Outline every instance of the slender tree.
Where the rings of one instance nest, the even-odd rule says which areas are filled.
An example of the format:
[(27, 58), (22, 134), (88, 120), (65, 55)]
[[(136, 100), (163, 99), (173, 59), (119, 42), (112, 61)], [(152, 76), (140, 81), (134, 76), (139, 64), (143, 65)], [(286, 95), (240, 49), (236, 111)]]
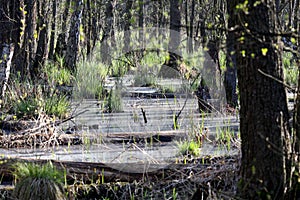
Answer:
[(234, 6), (232, 4), (235, 2), (228, 0), (227, 3), (227, 10), (229, 17), (227, 22), (228, 26), (227, 29), (228, 29), (227, 33), (226, 44), (226, 69), (224, 75), (224, 83), (226, 95), (226, 100), (229, 106), (233, 107), (234, 108), (237, 106), (238, 102), (238, 98), (236, 90), (237, 84), (237, 77), (236, 58), (236, 54), (234, 46), (235, 45), (234, 34), (235, 34), (234, 29), (235, 22), (233, 21), (233, 17), (235, 10)]
[(37, 48), (35, 56), (35, 58), (32, 69), (30, 70), (31, 78), (35, 79), (33, 78), (39, 77), (40, 70), (44, 64), (48, 56), (48, 23), (49, 25), (48, 16), (48, 9), (49, 5), (47, 1), (43, 0), (37, 2), (39, 12), (38, 13), (38, 22), (37, 26), (38, 40)]
[[(35, 29), (36, 31), (36, 20), (37, 16), (36, 9), (36, 1), (26, 0), (24, 0), (24, 4), (20, 7), (17, 9), (21, 9), (22, 14), (25, 21), (23, 19), (23, 23), (21, 27), (22, 31), (22, 39), (20, 47), (15, 53), (18, 55), (14, 60), (15, 68), (19, 73), (20, 71), (21, 78), (24, 79), (29, 78), (30, 72), (30, 70), (32, 70), (34, 58), (35, 56), (36, 40), (35, 35), (36, 37)], [(22, 4), (23, 2), (19, 3)]]
[(49, 50), (49, 58), (52, 59), (53, 59), (54, 55), (54, 47), (56, 31), (56, 27), (57, 19), (56, 21), (57, 13), (57, 0), (52, 0), (52, 17), (50, 37)]
[(67, 25), (69, 13), (70, 8), (71, 0), (66, 0), (63, 13), (62, 14), (62, 22), (61, 26), (62, 28), (61, 32), (58, 36), (55, 49), (55, 59), (60, 58), (64, 58), (67, 44), (66, 45), (67, 31), (68, 26)]
[[(295, 170), (293, 179), (292, 186), (294, 189), (292, 192), (292, 197), (300, 198), (300, 184), (298, 180), (300, 175), (299, 176), (300, 170), (300, 76), (298, 75), (298, 84), (296, 100), (294, 111), (294, 122), (293, 127), (295, 131), (294, 138), (293, 136), (294, 144), (294, 153), (295, 157), (294, 158), (295, 166)], [(300, 73), (300, 36), (299, 38), (300, 32), (300, 13), (299, 8), (300, 4), (299, 0), (296, 0), (291, 2), (295, 2), (294, 6), (296, 10), (295, 13), (295, 19), (294, 23), (290, 23), (290, 24), (294, 24), (293, 27), (298, 36), (296, 40), (296, 47), (297, 47), (295, 55), (296, 55), (296, 63), (298, 67), (298, 74)]]
[(103, 36), (101, 40), (101, 45), (100, 49), (102, 62), (108, 64), (112, 63), (111, 62), (111, 59), (109, 42), (112, 41), (112, 37), (111, 33), (113, 28), (113, 13), (114, 9), (113, 8), (112, 1), (107, 1), (105, 7), (105, 21), (104, 25)]
[(133, 4), (133, 0), (127, 0), (125, 4), (125, 8), (124, 25), (124, 45), (123, 50), (124, 52), (128, 52), (130, 49), (130, 45), (131, 39), (130, 41), (131, 35), (130, 29), (131, 21), (131, 17), (132, 17), (131, 13), (131, 9)]
[(138, 3), (138, 25), (140, 30), (139, 31), (139, 39), (140, 47), (143, 47), (144, 49), (144, 0), (139, 0)]
[[(19, 47), (21, 36), (21, 24), (22, 14), (20, 9), (21, 5), (21, 2), (17, 0), (8, 2), (1, 0), (0, 3), (0, 20), (1, 18), (0, 27), (0, 96), (0, 100), (4, 96), (6, 85), (7, 85), (11, 67), (12, 63), (13, 56), (15, 51)], [(1, 107), (2, 102), (0, 106)]]
[(76, 71), (76, 65), (79, 53), (80, 32), (80, 27), (82, 19), (82, 14), (83, 4), (82, 0), (78, 0), (74, 1), (74, 11), (72, 15), (70, 28), (69, 33), (68, 41), (67, 43), (67, 47), (65, 59), (65, 67), (71, 71), (74, 72)]
[[(168, 48), (169, 52), (176, 53), (180, 52), (179, 47), (181, 40), (180, 32), (181, 22), (181, 14), (179, 6), (180, 6), (179, 1), (180, 0), (170, 0), (170, 38)], [(176, 62), (177, 61), (176, 56), (170, 56), (173, 57), (169, 59), (175, 58), (173, 59), (176, 59), (169, 62), (175, 61), (173, 62)]]

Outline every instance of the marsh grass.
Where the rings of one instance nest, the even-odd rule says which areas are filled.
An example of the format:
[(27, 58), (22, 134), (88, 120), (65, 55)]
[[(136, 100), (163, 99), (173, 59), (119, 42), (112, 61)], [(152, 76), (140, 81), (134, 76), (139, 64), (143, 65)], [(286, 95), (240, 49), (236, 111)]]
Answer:
[(45, 110), (46, 114), (51, 115), (53, 115), (60, 118), (64, 118), (67, 117), (68, 114), (70, 109), (70, 102), (67, 97), (68, 96), (60, 96), (56, 94), (45, 99)]
[(106, 108), (108, 113), (121, 112), (123, 111), (123, 104), (122, 100), (121, 91), (120, 89), (111, 89), (108, 96), (106, 104)]
[(284, 52), (283, 55), (283, 67), (285, 79), (285, 82), (289, 85), (293, 87), (295, 87), (297, 84), (299, 74), (298, 73), (298, 68), (296, 64), (296, 62), (293, 57), (292, 53), (288, 52)]
[(183, 156), (190, 155), (195, 156), (199, 156), (200, 154), (200, 150), (201, 144), (198, 143), (198, 142), (191, 140), (192, 141), (185, 140), (184, 141), (180, 141), (176, 142), (176, 144), (178, 148), (179, 154)]
[(235, 146), (235, 147), (238, 146), (239, 134), (237, 134), (228, 127), (227, 127), (224, 129), (218, 128), (216, 133), (216, 137), (215, 142), (217, 145), (225, 146), (228, 151), (232, 149), (231, 148)]
[(68, 86), (72, 84), (74, 80), (74, 77), (69, 70), (68, 70), (62, 66), (54, 64), (55, 63), (48, 63), (44, 68), (44, 70), (43, 70), (47, 78), (48, 84), (51, 85), (57, 86), (60, 85), (66, 85)]
[(141, 72), (143, 71), (136, 73), (134, 77), (134, 86), (147, 87), (155, 87), (157, 84), (157, 80), (155, 76), (155, 75), (147, 73), (148, 72)]
[(73, 97), (76, 99), (88, 98), (97, 99), (101, 99), (105, 97), (105, 91), (104, 86), (106, 77), (108, 73), (108, 66), (105, 65), (101, 63), (94, 63), (91, 61), (82, 61), (78, 66), (75, 81), (75, 88), (73, 93)]
[(47, 115), (51, 115), (55, 116), (59, 118), (63, 118), (67, 116), (70, 108), (70, 103), (67, 96), (58, 94), (54, 92), (49, 93), (43, 89), (40, 85), (35, 86), (29, 82), (26, 84), (19, 84), (21, 85), (16, 84), (14, 88), (10, 90), (11, 94), (9, 97), (8, 101), (10, 105), (10, 113), (16, 115), (17, 119), (26, 118), (36, 118), (39, 113), (46, 113)]
[(16, 185), (13, 194), (16, 199), (29, 200), (35, 199), (36, 200), (59, 200), (66, 199), (65, 193), (63, 188), (64, 174), (55, 168), (51, 162), (49, 162), (43, 165), (40, 165), (32, 163), (17, 163), (14, 167), (13, 175), (15, 176), (16, 181)]

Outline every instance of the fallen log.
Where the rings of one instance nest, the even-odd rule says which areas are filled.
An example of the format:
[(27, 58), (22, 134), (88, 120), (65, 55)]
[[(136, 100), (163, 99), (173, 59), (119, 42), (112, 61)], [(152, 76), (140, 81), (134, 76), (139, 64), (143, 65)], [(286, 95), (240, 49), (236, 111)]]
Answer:
[(119, 182), (148, 181), (157, 181), (163, 178), (178, 176), (178, 178), (182, 178), (182, 173), (187, 170), (188, 171), (202, 170), (209, 166), (204, 164), (196, 165), (196, 167), (194, 163), (186, 164), (164, 163), (159, 164), (147, 163), (103, 163), (81, 162), (66, 161), (48, 160), (27, 159), (3, 157), (0, 161), (0, 175), (5, 182), (9, 182), (13, 181), (13, 167), (16, 163), (23, 162), (42, 164), (51, 161), (54, 166), (58, 169), (66, 172), (68, 182), (81, 179), (84, 182), (94, 182), (98, 180), (104, 181), (105, 183), (112, 182)]
[[(100, 199), (109, 197), (109, 199), (129, 199), (133, 195), (139, 199), (144, 199), (146, 193), (150, 199), (163, 199), (163, 197), (174, 197), (174, 190), (178, 195), (179, 199), (198, 199), (202, 196), (216, 197), (218, 199), (230, 199), (235, 192), (237, 181), (238, 183), (239, 155), (234, 156), (197, 158), (185, 161), (181, 160), (178, 164), (165, 164), (125, 163), (96, 163), (51, 161), (53, 165), (57, 168), (65, 171), (68, 187), (67, 186), (70, 199)], [(2, 184), (9, 184), (13, 181), (12, 172), (12, 166), (18, 162), (33, 162), (39, 164), (50, 162), (46, 160), (21, 159), (17, 158), (2, 158), (0, 161), (0, 174), (2, 177)], [(9, 197), (9, 192), (5, 191), (2, 196)], [(7, 181), (10, 177), (10, 183)]]

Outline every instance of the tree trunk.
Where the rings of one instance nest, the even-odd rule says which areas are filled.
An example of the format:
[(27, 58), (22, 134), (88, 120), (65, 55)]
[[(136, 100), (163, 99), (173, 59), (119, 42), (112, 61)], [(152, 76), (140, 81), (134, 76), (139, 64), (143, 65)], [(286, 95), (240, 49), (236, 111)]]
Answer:
[(139, 0), (138, 14), (139, 18), (138, 22), (139, 30), (139, 47), (142, 49), (144, 49), (144, 41), (145, 43), (144, 38), (144, 0)]
[(39, 76), (40, 70), (44, 64), (47, 58), (48, 54), (48, 16), (47, 18), (48, 3), (44, 1), (38, 1), (39, 12), (38, 17), (38, 42), (35, 59), (33, 66), (33, 67), (30, 72), (31, 73), (31, 77), (32, 79), (40, 77)]
[[(238, 70), (238, 75), (241, 107), (240, 114), (240, 128), (242, 144), (242, 161), (241, 172), (242, 180), (239, 188), (243, 198), (248, 199), (283, 199), (285, 194), (287, 183), (289, 179), (290, 167), (288, 162), (290, 153), (288, 150), (290, 149), (289, 142), (290, 138), (288, 124), (289, 117), (287, 105), (286, 92), (284, 86), (280, 81), (283, 81), (283, 71), (281, 65), (281, 50), (279, 44), (281, 39), (273, 34), (277, 31), (275, 2), (270, 0), (257, 4), (255, 0), (249, 0), (246, 9), (239, 9), (235, 10), (237, 14), (232, 16), (238, 28), (235, 39), (236, 45), (236, 59)], [(244, 4), (244, 0), (235, 0), (232, 6), (236, 8)]]
[(113, 8), (112, 1), (108, 1), (106, 2), (105, 17), (105, 23), (104, 27), (103, 36), (101, 40), (101, 50), (100, 48), (102, 62), (106, 64), (110, 64), (111, 62), (111, 57), (110, 52), (111, 54), (109, 43), (110, 40), (111, 42), (111, 32), (113, 28)]
[(187, 41), (186, 39), (187, 53), (189, 50), (189, 43), (190, 27), (188, 26), (189, 22), (189, 18), (188, 17), (189, 13), (188, 9), (189, 10), (188, 0), (185, 0), (184, 4), (185, 14), (184, 12), (185, 17), (185, 21), (186, 33)]
[(232, 17), (235, 11), (234, 7), (231, 5), (234, 1), (228, 1), (227, 4), (227, 11), (229, 16), (228, 21), (228, 27), (226, 45), (227, 52), (226, 53), (226, 69), (224, 77), (224, 82), (226, 97), (227, 104), (231, 107), (235, 108), (238, 104), (238, 98), (236, 90), (237, 79), (236, 56), (236, 55), (234, 51), (234, 42), (235, 44), (233, 28), (235, 24)]
[[(177, 72), (179, 72), (180, 71), (179, 66), (181, 59), (181, 52), (179, 48), (181, 40), (180, 32), (181, 22), (181, 16), (179, 6), (179, 0), (170, 0), (170, 12), (169, 10), (170, 16), (170, 35), (168, 47), (169, 59), (165, 61), (167, 62), (164, 64)], [(164, 71), (164, 68), (160, 69)]]
[[(2, 50), (0, 58), (1, 61), (0, 66), (0, 91), (1, 93), (0, 100), (2, 100), (4, 99), (4, 97), (7, 86), (10, 73), (11, 65), (12, 60), (14, 52), (14, 44), (7, 45), (3, 44), (2, 45)], [(0, 101), (0, 109), (1, 107), (2, 102)]]
[[(179, 8), (179, 0), (170, 0), (170, 38), (168, 48), (169, 52), (179, 55), (180, 53), (179, 47), (181, 40), (180, 32), (181, 20), (181, 14)], [(177, 61), (175, 60), (174, 60), (175, 62)], [(170, 59), (172, 59), (171, 57)]]
[(21, 79), (24, 79), (30, 77), (30, 71), (32, 70), (36, 45), (36, 38), (34, 38), (36, 26), (36, 1), (26, 0), (24, 2), (24, 6), (17, 9), (21, 9), (25, 18), (25, 22), (22, 26), (24, 30), (24, 33), (22, 45), (20, 45), (20, 49), (18, 49), (19, 51), (14, 53), (18, 56), (15, 61), (16, 69), (20, 74), (21, 75)]
[[(300, 163), (300, 76), (298, 75), (298, 84), (297, 93), (294, 111), (293, 127), (295, 132), (295, 134), (293, 138), (294, 142), (294, 154), (295, 156), (294, 159), (295, 164), (296, 162), (292, 185), (293, 190), (291, 192), (291, 198), (295, 199), (299, 199), (300, 197), (300, 185), (299, 181)], [(297, 7), (297, 10), (295, 14), (295, 22), (290, 24), (294, 24), (294, 27), (298, 34), (300, 33), (300, 15), (298, 7), (299, 8), (300, 4), (299, 0), (296, 1), (294, 6), (296, 10)], [(300, 37), (298, 37), (296, 45), (297, 49), (296, 50), (296, 63), (298, 67), (298, 73), (299, 75), (300, 69)]]
[(131, 35), (130, 28), (132, 14), (131, 16), (131, 10), (133, 2), (133, 0), (127, 0), (126, 3), (124, 22), (125, 23), (124, 28), (124, 44), (123, 51), (124, 53), (128, 53), (130, 50)]
[(65, 59), (65, 67), (74, 73), (76, 70), (76, 65), (79, 53), (80, 32), (80, 27), (82, 14), (83, 4), (82, 0), (77, 0), (75, 1), (74, 2), (74, 11), (72, 15), (71, 22), (71, 23), (67, 45), (67, 49)]
[(90, 56), (92, 49), (91, 43), (92, 31), (92, 15), (91, 0), (87, 0), (86, 3), (86, 7), (88, 14), (87, 13), (87, 17), (86, 21), (87, 19), (86, 35), (86, 44), (87, 50), (86, 55), (89, 56)]
[(191, 8), (191, 12), (189, 24), (189, 33), (187, 42), (188, 46), (188, 51), (189, 53), (193, 53), (193, 34), (194, 30), (193, 28), (194, 24), (195, 12), (195, 0), (192, 0)]
[(56, 17), (57, 7), (57, 0), (52, 0), (52, 17), (51, 30), (50, 35), (49, 52), (49, 58), (52, 59), (54, 58), (54, 47), (56, 28), (56, 21), (57, 23), (56, 19), (57, 15)]
[[(0, 61), (1, 59), (0, 66), (0, 90), (1, 94), (0, 98), (2, 101), (5, 94), (6, 88), (13, 63), (13, 59), (14, 53), (19, 46), (21, 42), (21, 31), (22, 23), (21, 25), (22, 14), (20, 9), (21, 3), (19, 0), (11, 1), (0, 0), (0, 20), (1, 18), (0, 27)], [(2, 103), (0, 102), (0, 108)]]
[(66, 42), (67, 32), (67, 24), (69, 12), (70, 4), (71, 4), (71, 0), (66, 0), (63, 14), (62, 18), (62, 22), (61, 27), (62, 27), (62, 31), (58, 36), (57, 43), (56, 41), (55, 55), (55, 59), (62, 58), (66, 57), (65, 56), (67, 46)]

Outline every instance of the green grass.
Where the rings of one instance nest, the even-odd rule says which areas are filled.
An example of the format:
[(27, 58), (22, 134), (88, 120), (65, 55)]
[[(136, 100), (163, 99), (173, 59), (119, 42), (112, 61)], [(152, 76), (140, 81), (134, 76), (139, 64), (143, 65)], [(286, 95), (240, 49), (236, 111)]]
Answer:
[(51, 63), (49, 63), (45, 66), (44, 71), (44, 72), (47, 78), (49, 86), (53, 84), (54, 86), (61, 85), (71, 85), (74, 80), (74, 78), (70, 71), (58, 65)]
[(221, 128), (217, 129), (216, 137), (215, 142), (216, 140), (216, 144), (225, 146), (227, 150), (230, 150), (236, 138), (234, 131), (230, 130), (230, 128), (220, 129)]
[(149, 74), (145, 72), (141, 72), (137, 73), (134, 77), (134, 86), (147, 87), (153, 87), (157, 85), (157, 81), (156, 77), (152, 74)]
[(284, 70), (285, 82), (289, 85), (293, 87), (297, 85), (298, 81), (298, 68), (296, 64), (295, 60), (293, 60), (292, 54), (288, 52), (284, 52), (286, 53), (283, 53), (283, 68)]
[(18, 163), (12, 168), (14, 169), (13, 174), (16, 180), (16, 185), (13, 194), (16, 199), (28, 200), (35, 199), (55, 200), (66, 199), (66, 198), (63, 186), (64, 178), (64, 174), (55, 168), (51, 162), (49, 162), (43, 165), (40, 165), (32, 163)]
[(121, 93), (120, 89), (116, 89), (114, 90), (112, 89), (109, 93), (107, 100), (106, 105), (107, 112), (111, 113), (118, 112), (122, 112), (123, 110), (123, 105), (122, 100)]
[(85, 98), (94, 98), (101, 99), (105, 96), (105, 92), (104, 85), (105, 79), (108, 73), (108, 66), (105, 65), (101, 63), (96, 63), (89, 61), (82, 61), (78, 66), (75, 81), (75, 88), (73, 94), (74, 98), (80, 99)]
[(200, 150), (201, 144), (198, 144), (200, 143), (194, 141), (190, 141), (184, 140), (185, 141), (180, 141), (176, 143), (179, 150), (179, 154), (184, 156), (187, 155), (199, 156), (200, 154)]
[(65, 96), (61, 96), (54, 94), (54, 95), (49, 97), (45, 99), (45, 110), (46, 114), (51, 115), (53, 115), (60, 118), (66, 118), (70, 108), (70, 103), (67, 97)]
[(37, 98), (31, 97), (27, 97), (23, 99), (19, 99), (14, 102), (13, 103), (12, 105), (13, 109), (13, 113), (18, 117), (16, 118), (30, 117), (34, 117), (38, 115), (40, 108), (39, 104), (39, 100)]
[(39, 85), (35, 86), (29, 82), (25, 82), (22, 84), (17, 81), (15, 81), (14, 87), (10, 90), (10, 94), (7, 99), (7, 105), (10, 105), (9, 113), (15, 115), (17, 119), (26, 118), (36, 118), (39, 113), (45, 113), (49, 115), (53, 115), (59, 118), (63, 118), (67, 116), (70, 107), (70, 103), (67, 97), (63, 95), (58, 94), (57, 90), (53, 88), (48, 89), (44, 89)]

